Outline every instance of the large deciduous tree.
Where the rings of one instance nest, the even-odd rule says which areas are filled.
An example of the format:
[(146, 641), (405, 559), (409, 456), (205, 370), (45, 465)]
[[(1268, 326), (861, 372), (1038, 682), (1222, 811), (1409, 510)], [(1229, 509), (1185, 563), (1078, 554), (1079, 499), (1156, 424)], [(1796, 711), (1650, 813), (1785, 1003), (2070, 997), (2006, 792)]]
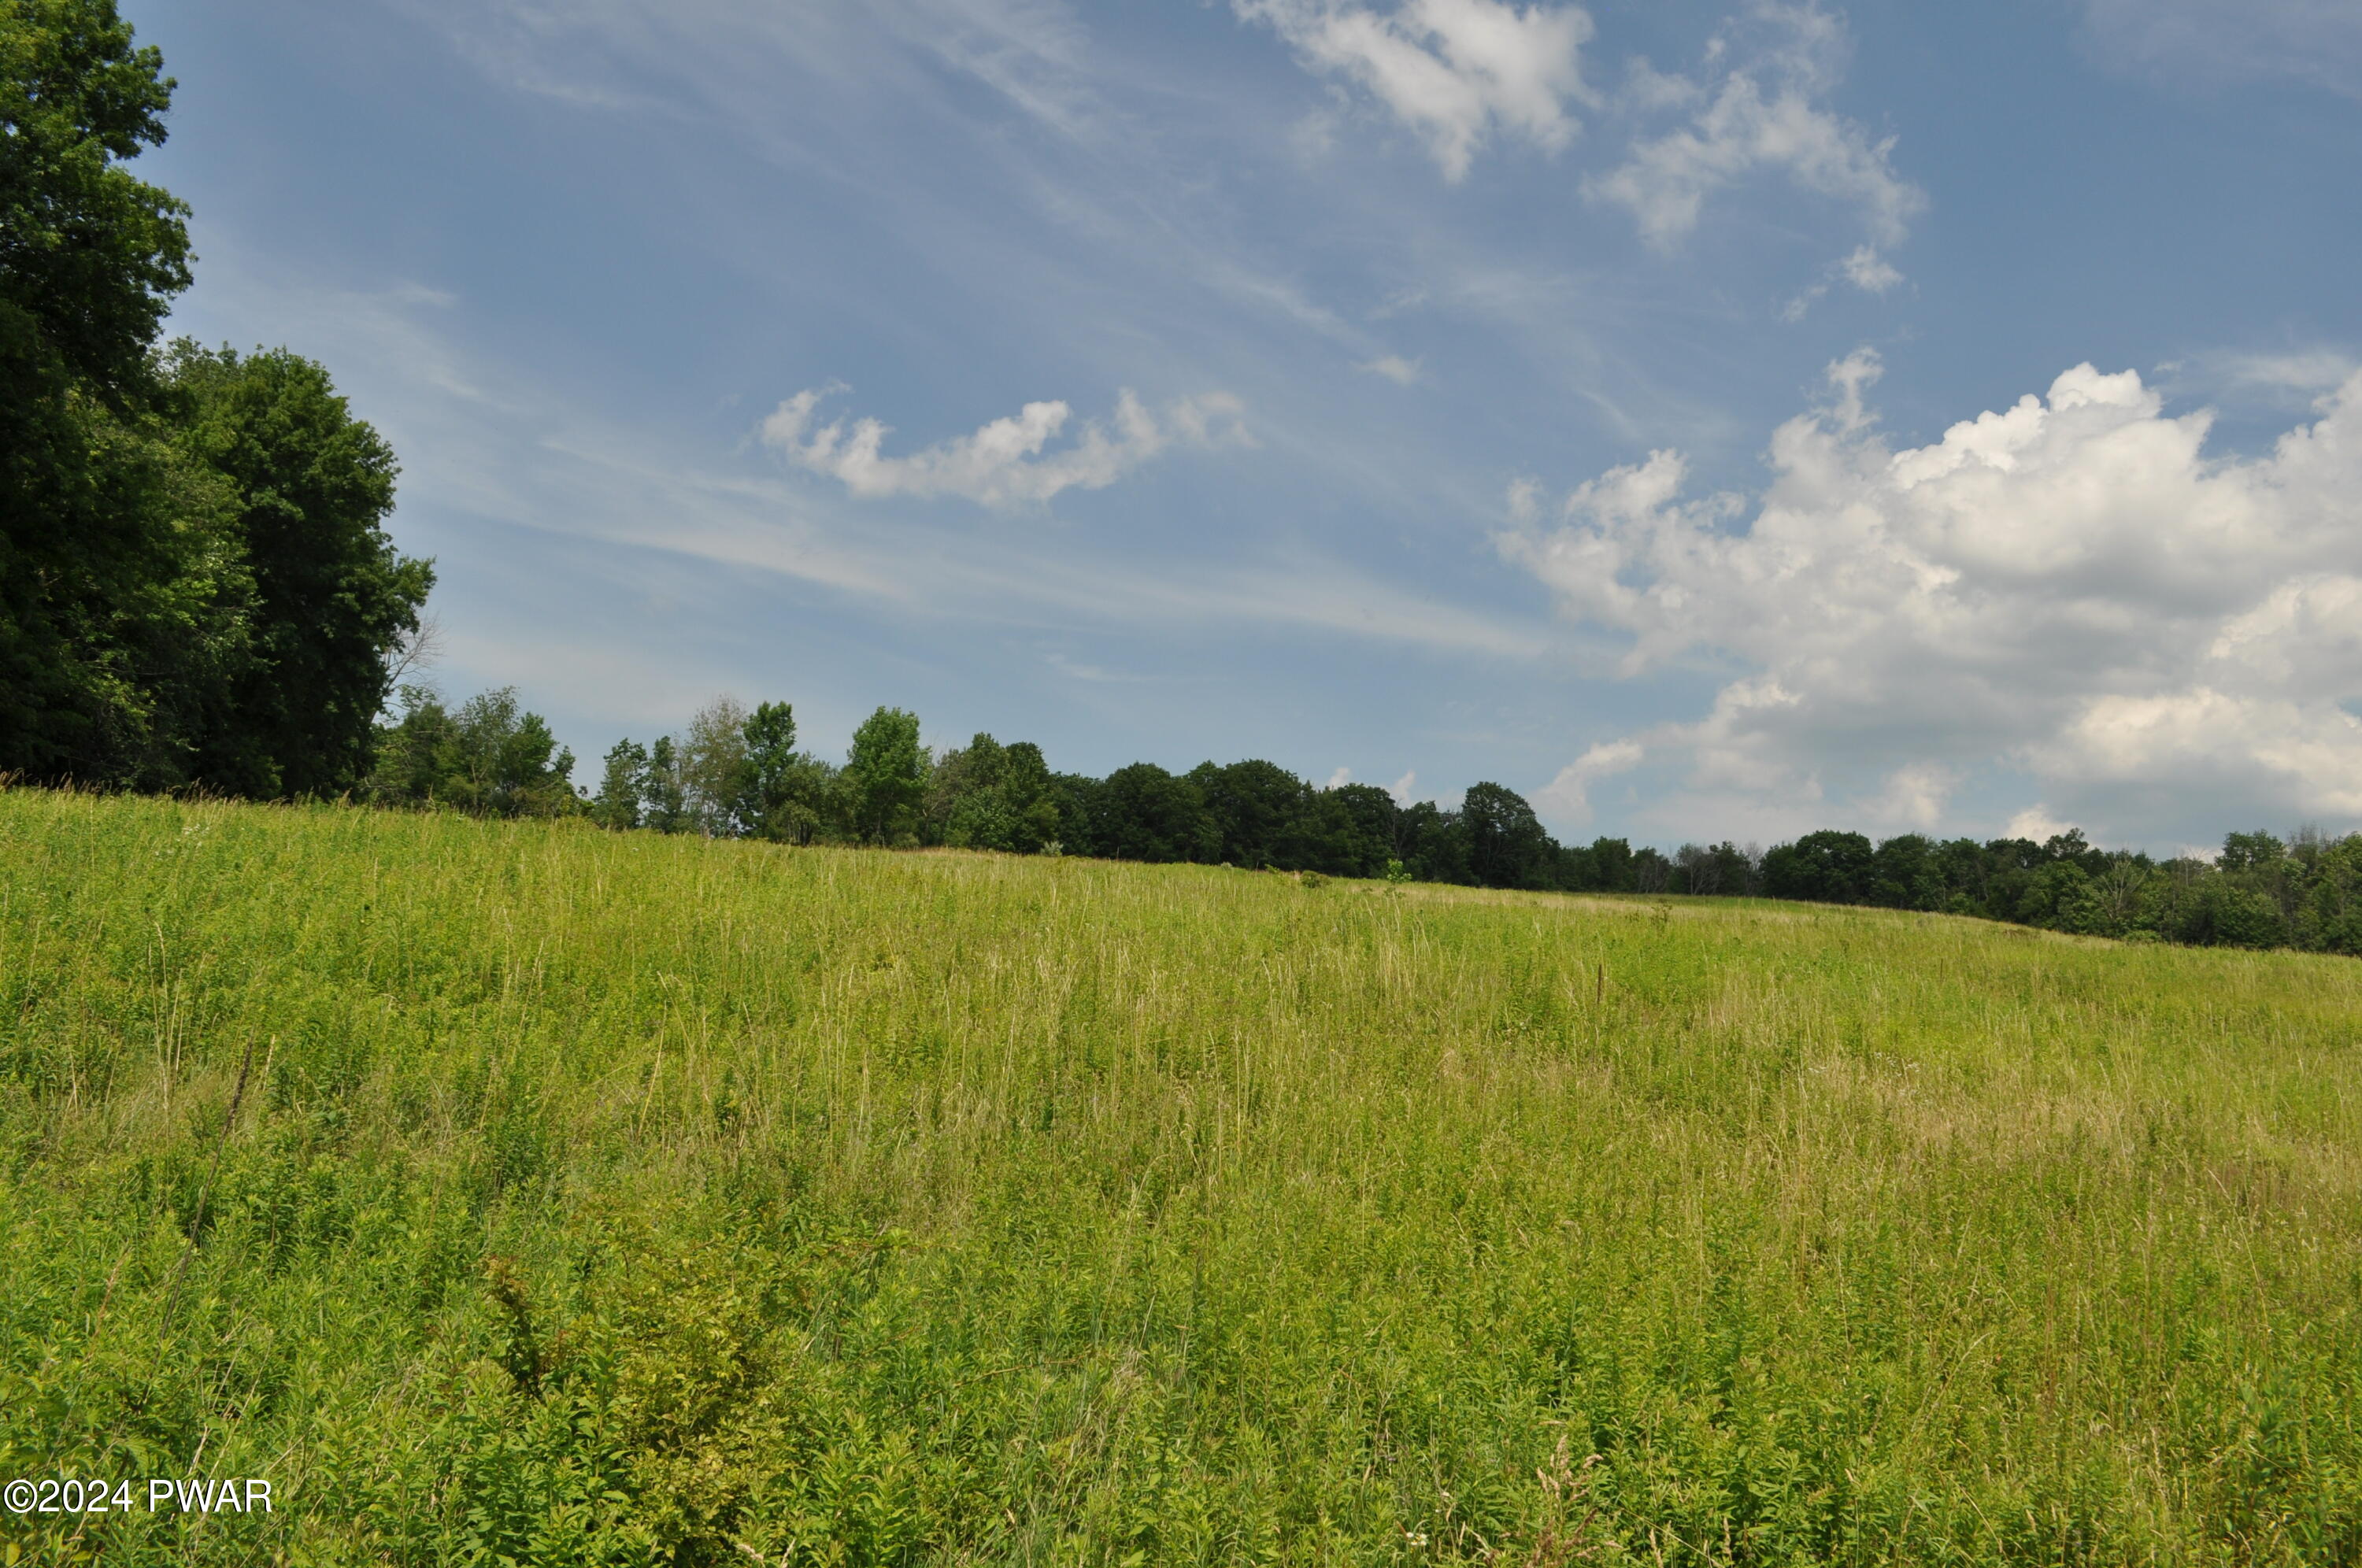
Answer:
[(988, 734), (977, 734), (967, 746), (947, 750), (937, 761), (930, 778), (924, 810), (926, 826), (935, 841), (959, 847), (1030, 854), (1060, 838), (1060, 812), (1054, 781), (1038, 745), (1024, 741), (1003, 745)]
[(1175, 776), (1156, 764), (1139, 762), (1109, 773), (1098, 793), (1096, 853), (1115, 858), (1158, 862), (1185, 861), (1211, 862), (1219, 858), (1221, 834), (1191, 778)]
[(601, 826), (619, 831), (640, 827), (642, 820), (642, 790), (649, 761), (648, 749), (627, 737), (619, 740), (605, 756), (600, 787), (590, 804), (589, 816)]
[(1554, 870), (1555, 846), (1524, 798), (1496, 783), (1479, 782), (1467, 789), (1460, 811), (1461, 825), (1467, 840), (1470, 873), (1480, 885), (1499, 888), (1539, 888), (1547, 886)]
[(748, 830), (743, 817), (751, 764), (745, 730), (749, 715), (742, 703), (723, 694), (692, 715), (681, 749), (683, 773), (691, 817), (696, 828), (710, 836), (733, 836)]
[(394, 554), (380, 525), (392, 502), (392, 457), (370, 427), (352, 418), (318, 366), (282, 351), (245, 359), (182, 345), (160, 357), (152, 349), (171, 298), (190, 282), (185, 205), (123, 166), (161, 140), (172, 88), (155, 49), (137, 47), (113, 0), (0, 0), (0, 772), (148, 789), (195, 782), (247, 795), (333, 794), (360, 783), (389, 683), (386, 655), (414, 629), (432, 571)]
[(904, 710), (880, 707), (855, 730), (843, 777), (853, 834), (860, 842), (890, 845), (914, 841), (919, 811), (927, 785), (928, 758), (920, 743), (920, 722), (915, 714)]
[(393, 503), (396, 466), (392, 450), (370, 425), (355, 418), (320, 365), (281, 349), (242, 357), (227, 348), (208, 351), (183, 340), (163, 360), (167, 384), (185, 401), (185, 441), (199, 459), (236, 486), (238, 530), (253, 579), (252, 658), (236, 684), (232, 719), (215, 727), (201, 753), (207, 782), (244, 794), (331, 795), (351, 788), (368, 771), (373, 724), (387, 694), (389, 657), (414, 630), (434, 578), (430, 564), (398, 555), (381, 526)]
[(794, 799), (799, 759), (795, 747), (797, 729), (790, 703), (764, 701), (744, 718), (741, 729), (745, 758), (740, 814), (749, 832), (766, 836), (782, 836), (770, 830), (774, 816)]
[(1762, 868), (1762, 889), (1772, 898), (1827, 902), (1866, 902), (1872, 881), (1875, 853), (1870, 839), (1857, 833), (1825, 831), (1805, 834), (1793, 844), (1775, 847), (1766, 855)]
[(1374, 785), (1347, 783), (1311, 795), (1304, 834), (1304, 853), (1309, 867), (1332, 875), (1369, 878), (1384, 876), (1387, 861), (1395, 857), (1392, 839), (1398, 805), (1387, 791)]
[(807, 844), (822, 832), (837, 794), (835, 770), (826, 762), (796, 749), (797, 727), (790, 703), (765, 701), (745, 718), (742, 730), (746, 759), (739, 815), (745, 833), (777, 841)]
[(1220, 841), (1213, 857), (1231, 865), (1251, 869), (1303, 864), (1308, 857), (1305, 837), (1312, 791), (1305, 780), (1268, 761), (1251, 759), (1224, 766), (1207, 761), (1188, 774), (1215, 824)]
[(671, 735), (659, 736), (648, 749), (646, 768), (641, 784), (642, 824), (662, 834), (689, 832), (693, 823), (685, 769)]
[(173, 90), (155, 49), (138, 49), (111, 0), (0, 0), (0, 769), (124, 781), (145, 771), (171, 778), (173, 738), (157, 736), (159, 677), (217, 674), (236, 662), (237, 569), (223, 547), (219, 494), (202, 495), (143, 425), (153, 380), (147, 353), (171, 297), (189, 283), (186, 208), (167, 192), (135, 179), (121, 164), (165, 139), (162, 117)]
[(118, 409), (137, 401), (148, 386), (146, 357), (172, 296), (190, 283), (186, 204), (120, 166), (167, 138), (162, 119), (174, 87), (155, 48), (137, 49), (112, 0), (0, 0), (0, 336), (16, 375), (0, 383), (0, 395), (12, 413), (71, 379)]

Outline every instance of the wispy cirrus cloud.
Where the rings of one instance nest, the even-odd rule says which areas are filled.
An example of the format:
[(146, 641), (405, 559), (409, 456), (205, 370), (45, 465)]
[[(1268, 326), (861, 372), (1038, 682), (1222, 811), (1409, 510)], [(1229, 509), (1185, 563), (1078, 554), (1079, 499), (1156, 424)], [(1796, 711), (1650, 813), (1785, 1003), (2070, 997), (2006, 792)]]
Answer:
[(2220, 84), (2261, 80), (2297, 81), (2362, 98), (2362, 8), (2346, 0), (2084, 0), (2086, 31), (2102, 58), (2114, 64), (2170, 80)]

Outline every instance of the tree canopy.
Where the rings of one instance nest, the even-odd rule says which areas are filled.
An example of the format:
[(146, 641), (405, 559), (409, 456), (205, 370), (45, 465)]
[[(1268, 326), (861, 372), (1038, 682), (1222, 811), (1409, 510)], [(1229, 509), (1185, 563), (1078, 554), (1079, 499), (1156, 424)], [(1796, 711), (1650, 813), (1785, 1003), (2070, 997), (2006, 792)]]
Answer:
[(121, 165), (167, 139), (163, 120), (175, 83), (161, 73), (161, 56), (154, 47), (138, 48), (112, 0), (0, 0), (0, 352), (7, 353), (11, 375), (0, 383), (0, 401), (13, 404), (53, 395), (71, 381), (120, 408), (146, 392), (149, 351), (172, 297), (191, 282), (185, 204), (160, 188), (139, 181)]
[(0, 770), (177, 781), (175, 724), (208, 704), (187, 687), (219, 683), (237, 667), (241, 574), (225, 538), (225, 494), (185, 468), (144, 418), (153, 379), (149, 351), (171, 297), (189, 283), (185, 208), (166, 192), (135, 179), (121, 164), (161, 142), (172, 86), (154, 49), (137, 49), (110, 0), (0, 0)]
[(382, 526), (394, 501), (395, 456), (371, 426), (355, 418), (320, 365), (282, 349), (242, 357), (226, 348), (208, 351), (184, 339), (163, 360), (167, 384), (182, 397), (183, 441), (200, 461), (235, 486), (237, 533), (252, 577), (250, 657), (233, 689), (230, 722), (215, 727), (203, 752), (207, 781), (248, 794), (326, 795), (350, 789), (369, 768), (374, 722), (387, 697), (389, 656), (416, 626), (434, 576), (428, 563), (398, 556)]
[(252, 796), (326, 795), (356, 788), (371, 766), (374, 723), (389, 692), (388, 655), (417, 628), (432, 568), (395, 553), (381, 526), (392, 504), (393, 456), (371, 427), (354, 417), (319, 365), (284, 349), (249, 355), (155, 342), (171, 297), (190, 282), (185, 205), (123, 166), (162, 139), (172, 85), (154, 48), (138, 48), (111, 0), (0, 0), (0, 773), (132, 788), (204, 787)]

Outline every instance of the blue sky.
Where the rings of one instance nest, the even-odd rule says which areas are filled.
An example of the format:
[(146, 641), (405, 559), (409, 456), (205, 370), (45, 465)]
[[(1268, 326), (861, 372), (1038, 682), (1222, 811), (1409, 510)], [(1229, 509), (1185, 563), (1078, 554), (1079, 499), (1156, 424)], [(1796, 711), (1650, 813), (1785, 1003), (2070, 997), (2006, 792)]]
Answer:
[(674, 730), (712, 695), (793, 701), (808, 744), (833, 754), (876, 704), (912, 707), (937, 745), (988, 730), (1075, 770), (1253, 756), (1445, 801), (1486, 778), (1525, 792), (1562, 835), (1772, 840), (1820, 825), (1983, 834), (2075, 823), (2103, 841), (2174, 849), (2247, 826), (2362, 826), (2362, 10), (2345, 0), (1998, 0), (1976, 6), (1416, 0), (219, 0), (126, 4), (180, 83), (170, 140), (144, 170), (193, 203), (200, 265), (174, 329), (318, 357), (403, 459), (397, 542), (436, 559), (446, 693), (513, 683), (592, 770), (613, 738)]

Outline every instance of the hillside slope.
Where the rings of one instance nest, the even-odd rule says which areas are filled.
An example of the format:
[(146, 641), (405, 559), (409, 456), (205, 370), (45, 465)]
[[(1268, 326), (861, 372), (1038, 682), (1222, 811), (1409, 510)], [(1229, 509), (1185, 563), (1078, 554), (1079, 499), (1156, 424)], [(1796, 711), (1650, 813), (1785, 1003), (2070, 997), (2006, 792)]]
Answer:
[(1813, 908), (1478, 893), (1054, 859), (803, 850), (343, 810), (197, 805), (0, 791), (0, 1474), (270, 1478), (271, 1514), (10, 1516), (0, 1527), (43, 1562), (105, 1546), (108, 1562), (2331, 1562), (2362, 1556), (2361, 967), (2349, 960), (2111, 945), (1942, 918)]

